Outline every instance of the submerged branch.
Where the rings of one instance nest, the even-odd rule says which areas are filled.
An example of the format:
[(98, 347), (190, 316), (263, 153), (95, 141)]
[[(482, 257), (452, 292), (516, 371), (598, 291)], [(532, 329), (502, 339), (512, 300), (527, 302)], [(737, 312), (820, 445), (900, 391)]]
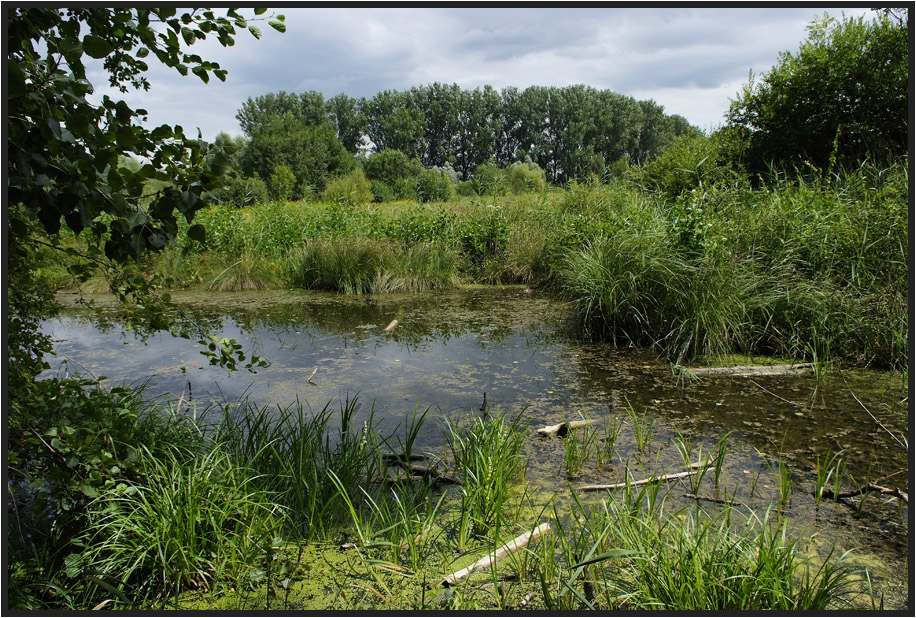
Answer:
[(455, 586), (462, 579), (477, 571), (485, 569), (514, 552), (525, 547), (531, 542), (550, 530), (550, 526), (548, 522), (544, 522), (533, 530), (519, 536), (504, 545), (492, 553), (487, 555), (471, 564), (467, 567), (451, 574), (442, 580), (442, 585), (446, 587)]

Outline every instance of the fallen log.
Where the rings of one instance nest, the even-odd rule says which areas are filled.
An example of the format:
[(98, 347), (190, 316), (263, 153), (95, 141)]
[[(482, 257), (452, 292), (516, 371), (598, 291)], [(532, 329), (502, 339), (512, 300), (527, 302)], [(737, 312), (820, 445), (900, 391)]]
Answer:
[(556, 425), (550, 425), (536, 430), (538, 434), (548, 437), (555, 436), (562, 438), (566, 436), (569, 430), (594, 424), (594, 420), (588, 419), (586, 420), (579, 420), (567, 422), (562, 422)]
[(399, 322), (397, 319), (393, 319), (385, 328), (382, 332), (390, 332), (397, 326)]
[(451, 574), (442, 580), (441, 585), (445, 587), (449, 587), (457, 585), (459, 581), (477, 571), (485, 569), (508, 556), (512, 553), (527, 546), (531, 541), (536, 539), (551, 529), (548, 522), (544, 522), (533, 530), (519, 536), (504, 545), (492, 553), (487, 555), (465, 568)]
[(460, 485), (464, 483), (459, 479), (439, 472), (436, 466), (431, 467), (419, 464), (409, 463), (412, 461), (422, 461), (426, 459), (420, 455), (411, 455), (408, 460), (403, 455), (395, 454), (383, 454), (382, 457), (388, 465), (396, 465), (415, 475), (424, 476), (430, 476), (443, 483)]
[(696, 473), (696, 469), (704, 464), (696, 463), (690, 465), (689, 469), (683, 472), (670, 474), (659, 477), (651, 477), (641, 480), (611, 484), (588, 485), (577, 488), (577, 491), (589, 491), (612, 490), (623, 488), (627, 486), (639, 486), (658, 482), (683, 478)]
[(838, 501), (844, 498), (856, 497), (873, 491), (885, 495), (889, 495), (897, 498), (908, 504), (908, 494), (902, 491), (898, 488), (888, 488), (872, 483), (868, 484), (855, 490), (843, 491), (835, 494), (832, 490), (824, 489), (822, 496)]
[(763, 375), (783, 375), (805, 373), (813, 371), (813, 363), (800, 363), (791, 365), (747, 366), (720, 367), (702, 368), (685, 368), (686, 371), (691, 373), (696, 376), (711, 375), (725, 375), (740, 376)]
[(383, 453), (381, 456), (385, 463), (391, 465), (398, 465), (401, 463), (409, 461), (423, 461), (427, 458), (424, 455), (412, 454), (408, 456), (402, 453)]
[(460, 479), (438, 472), (435, 466), (429, 467), (416, 464), (410, 464), (402, 467), (416, 475), (423, 476), (430, 476), (443, 483), (461, 485), (463, 484)]

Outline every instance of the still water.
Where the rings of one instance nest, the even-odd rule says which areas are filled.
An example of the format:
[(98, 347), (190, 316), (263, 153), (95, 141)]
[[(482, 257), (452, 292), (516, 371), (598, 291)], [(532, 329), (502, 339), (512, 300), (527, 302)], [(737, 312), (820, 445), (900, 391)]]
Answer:
[[(160, 333), (143, 340), (122, 328), (111, 298), (93, 298), (103, 312), (95, 315), (76, 305), (74, 294), (59, 297), (68, 310), (42, 327), (56, 341), (50, 374), (91, 373), (117, 383), (148, 383), (146, 394), (169, 399), (188, 413), (207, 415), (209, 402), (234, 402), (245, 398), (261, 405), (301, 403), (314, 411), (356, 397), (364, 404), (358, 416), (366, 417), (373, 410), (382, 431), (396, 431), (415, 410), (431, 409), (416, 446), (444, 457), (442, 436), (445, 418), (459, 422), (480, 415), (485, 396), (489, 406), (521, 417), (530, 428), (528, 479), (536, 490), (556, 495), (561, 503), (578, 484), (620, 482), (628, 471), (634, 479), (677, 468), (681, 461), (673, 442), (679, 437), (691, 444), (698, 457), (728, 433), (721, 495), (751, 508), (763, 509), (779, 500), (778, 462), (788, 465), (793, 489), (785, 509), (794, 533), (813, 535), (812, 551), (826, 552), (834, 544), (868, 569), (876, 590), (885, 595), (885, 607), (905, 607), (909, 596), (907, 554), (910, 510), (898, 500), (872, 495), (859, 510), (859, 500), (815, 504), (812, 494), (818, 458), (843, 450), (851, 476), (906, 490), (910, 474), (906, 441), (909, 436), (907, 383), (901, 375), (870, 371), (832, 372), (818, 384), (813, 375), (739, 377), (710, 375), (695, 382), (677, 378), (666, 363), (649, 352), (582, 340), (574, 334), (572, 307), (552, 297), (512, 286), (405, 295), (351, 296), (291, 291), (174, 295), (185, 311), (214, 325), (221, 336), (236, 338), (247, 351), (268, 359), (270, 366), (253, 373), (213, 368), (192, 342)], [(599, 429), (612, 420), (622, 425), (611, 466), (587, 465), (574, 476), (567, 475), (562, 441), (538, 438), (534, 428), (587, 416), (597, 420)], [(637, 449), (631, 409), (653, 426), (650, 447)], [(686, 485), (671, 484), (667, 491), (673, 507), (692, 504)]]

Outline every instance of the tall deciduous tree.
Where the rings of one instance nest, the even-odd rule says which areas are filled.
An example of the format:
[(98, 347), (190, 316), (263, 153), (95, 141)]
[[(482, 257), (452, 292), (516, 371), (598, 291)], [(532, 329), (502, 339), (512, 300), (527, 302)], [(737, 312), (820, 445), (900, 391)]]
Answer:
[(336, 136), (335, 131), (329, 123), (309, 125), (289, 114), (266, 118), (255, 130), (245, 151), (242, 168), (250, 174), (256, 174), (262, 178), (270, 178), (277, 166), (284, 165), (295, 175), (296, 185), (292, 195), (298, 198), (308, 193), (307, 186), (318, 192), (323, 191), (328, 180), (335, 176), (349, 172), (356, 166), (354, 157), (347, 152)]
[(909, 106), (908, 101), (909, 65), (908, 24), (890, 14), (879, 14), (876, 18), (850, 17), (838, 21), (827, 16), (813, 22), (808, 28), (808, 37), (796, 53), (784, 52), (775, 66), (757, 82), (751, 82), (739, 92), (727, 115), (730, 126), (743, 130), (749, 143), (747, 164), (758, 171), (769, 164), (789, 165), (809, 162), (823, 169), (829, 165), (832, 157), (856, 161), (865, 155), (896, 156), (907, 151)]
[[(7, 325), (10, 383), (17, 385), (10, 402), (21, 401), (31, 377), (41, 368), (41, 355), (50, 348), (37, 329), (38, 313), (50, 303), (49, 292), (34, 281), (35, 252), (46, 247), (80, 255), (82, 261), (73, 265), (73, 275), (87, 276), (82, 264), (89, 262), (109, 264), (165, 247), (177, 235), (179, 215), (190, 222), (231, 166), (231, 159), (219, 148), (186, 136), (182, 127), (164, 125), (149, 130), (140, 123), (147, 113), (104, 95), (98, 103), (91, 101), (92, 85), (87, 79), (86, 58), (99, 59), (111, 85), (124, 92), (131, 88), (150, 89), (146, 74), (150, 57), (186, 76), (190, 72), (206, 83), (212, 76), (224, 81), (227, 72), (218, 65), (186, 50), (196, 42), (213, 37), (223, 46), (232, 45), (237, 32), (247, 30), (259, 38), (261, 30), (233, 9), (219, 15), (205, 8), (179, 14), (174, 8), (83, 8), (16, 7), (5, 9), (7, 54), (7, 210)], [(149, 282), (116, 268), (122, 277), (111, 286), (129, 306), (131, 319), (141, 327), (182, 329), (167, 317), (167, 296), (150, 294)], [(59, 234), (64, 228), (85, 239), (85, 252), (59, 244)], [(268, 21), (276, 30), (285, 31), (282, 15)], [(191, 225), (189, 236), (203, 239), (203, 228)], [(144, 162), (141, 166), (120, 164), (129, 158)], [(131, 298), (143, 300), (130, 305)]]
[(247, 99), (243, 104), (236, 116), (244, 133), (249, 137), (261, 130), (275, 118), (289, 116), (301, 124), (313, 126), (329, 123), (328, 111), (322, 93), (313, 91), (297, 94), (281, 91)]

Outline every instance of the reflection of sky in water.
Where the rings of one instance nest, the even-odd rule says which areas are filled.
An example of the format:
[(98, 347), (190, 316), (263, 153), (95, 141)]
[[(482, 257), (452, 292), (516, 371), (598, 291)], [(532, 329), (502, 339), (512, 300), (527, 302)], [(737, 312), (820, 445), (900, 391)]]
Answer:
[[(57, 341), (48, 374), (88, 370), (118, 383), (150, 379), (149, 394), (188, 398), (189, 390), (200, 410), (209, 400), (232, 401), (245, 396), (258, 403), (287, 405), (298, 400), (314, 410), (358, 394), (364, 405), (356, 419), (361, 424), (373, 407), (383, 433), (408, 419), (415, 406), (431, 410), (416, 447), (442, 454), (443, 415), (458, 420), (479, 417), (484, 392), (490, 404), (514, 414), (524, 411), (527, 425), (543, 426), (587, 414), (603, 422), (609, 415), (623, 422), (613, 466), (603, 471), (588, 465), (574, 483), (620, 481), (625, 467), (643, 471), (680, 465), (673, 441), (678, 431), (707, 453), (720, 437), (731, 431), (726, 476), (740, 499), (747, 499), (751, 477), (762, 474), (756, 489), (771, 498), (776, 485), (766, 464), (781, 450), (799, 488), (791, 506), (799, 516), (793, 525), (823, 531), (824, 519), (844, 520), (853, 516), (845, 505), (821, 505), (821, 520), (807, 516), (814, 512), (809, 492), (816, 460), (828, 452), (845, 451), (853, 474), (862, 476), (869, 467), (874, 479), (908, 470), (907, 457), (850, 396), (850, 390), (897, 435), (909, 435), (903, 379), (875, 372), (832, 373), (820, 385), (810, 376), (706, 379), (683, 384), (651, 353), (569, 338), (569, 305), (512, 287), (429, 294), (352, 297), (294, 292), (174, 295), (187, 311), (221, 325), (219, 335), (238, 339), (246, 350), (269, 358), (271, 365), (255, 374), (242, 370), (232, 373), (208, 365), (195, 342), (157, 333), (144, 342), (123, 331), (110, 311), (104, 319), (73, 311), (45, 323), (42, 329)], [(532, 439), (527, 447), (530, 480), (552, 492), (567, 489), (562, 441)], [(884, 544), (890, 538), (860, 533), (862, 529), (876, 529), (883, 524), (865, 514), (847, 526), (829, 530), (832, 539), (843, 536), (845, 546), (871, 547), (897, 577), (907, 576), (902, 547)], [(629, 407), (655, 420), (655, 451), (636, 453)], [(382, 331), (395, 317), (400, 323), (390, 334)]]

